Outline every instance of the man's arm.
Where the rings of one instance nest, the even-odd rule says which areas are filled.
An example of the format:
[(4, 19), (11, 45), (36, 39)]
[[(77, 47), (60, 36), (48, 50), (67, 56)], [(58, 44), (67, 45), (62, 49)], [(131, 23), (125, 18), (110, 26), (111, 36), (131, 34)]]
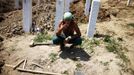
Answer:
[(77, 24), (75, 22), (74, 26), (74, 29), (76, 33), (73, 37), (72, 35), (72, 39), (75, 38), (82, 36), (81, 35), (81, 33), (79, 28)]
[(58, 29), (56, 33), (57, 36), (60, 35), (63, 29), (63, 22), (62, 20), (58, 26)]

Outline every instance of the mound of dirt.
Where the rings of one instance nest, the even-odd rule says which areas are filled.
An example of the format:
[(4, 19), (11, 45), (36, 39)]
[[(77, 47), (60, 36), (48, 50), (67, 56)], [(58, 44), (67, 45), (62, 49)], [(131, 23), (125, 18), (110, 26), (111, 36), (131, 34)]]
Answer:
[(13, 10), (14, 8), (14, 0), (1, 0), (0, 3), (0, 13), (5, 13)]
[[(83, 1), (81, 0), (79, 1), (78, 1), (71, 3), (70, 9), (71, 11), (74, 15), (75, 22), (76, 21), (79, 23), (87, 23), (88, 21), (88, 16), (85, 16), (84, 11), (84, 7), (85, 5)], [(80, 9), (81, 9), (81, 10), (80, 11)]]
[[(54, 29), (54, 21), (56, 8), (55, 10), (56, 3), (55, 5), (56, 1), (54, 0), (40, 0), (40, 3), (37, 3), (37, 1), (33, 1), (33, 5), (34, 5), (32, 10), (33, 12), (33, 22), (37, 23), (36, 24), (36, 27), (42, 28), (46, 30), (50, 30), (53, 31)], [(1, 28), (0, 26), (0, 34), (8, 38), (14, 37), (14, 36), (18, 35), (22, 35), (24, 31), (23, 32), (22, 21), (22, 10), (16, 10), (14, 11), (13, 11), (6, 13), (3, 12), (1, 16), (0, 14), (0, 22), (1, 20), (0, 24)], [(81, 23), (87, 23), (88, 19), (88, 17), (87, 17), (83, 14), (84, 12), (84, 10), (79, 10), (80, 8), (83, 9), (84, 7), (83, 2), (79, 1), (81, 2), (74, 2), (72, 6), (71, 4), (71, 10), (75, 17), (76, 21), (80, 22), (79, 23), (83, 22)], [(80, 5), (79, 7), (77, 6)]]
[[(45, 0), (40, 0), (40, 4), (34, 3), (37, 1), (33, 1), (33, 4), (35, 4), (35, 6), (33, 6), (33, 21), (37, 22), (36, 23), (36, 26), (39, 27), (43, 27), (48, 30), (53, 30), (54, 17), (55, 7), (55, 1), (53, 0), (54, 1), (47, 0), (43, 1)], [(23, 32), (22, 21), (22, 10), (17, 10), (6, 13), (5, 13), (2, 9), (3, 13), (1, 13), (0, 18), (0, 22), (1, 20), (0, 24), (1, 28), (0, 26), (0, 34), (8, 38), (18, 35), (22, 35), (24, 31)], [(4, 2), (6, 2), (5, 0)]]

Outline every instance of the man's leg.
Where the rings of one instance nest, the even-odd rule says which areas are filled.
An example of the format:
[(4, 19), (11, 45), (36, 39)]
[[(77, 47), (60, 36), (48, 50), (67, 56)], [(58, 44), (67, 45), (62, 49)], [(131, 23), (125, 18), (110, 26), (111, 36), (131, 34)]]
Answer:
[(64, 47), (64, 40), (66, 39), (61, 36), (55, 36), (53, 39), (53, 44), (59, 45), (60, 43), (60, 49), (62, 50)]

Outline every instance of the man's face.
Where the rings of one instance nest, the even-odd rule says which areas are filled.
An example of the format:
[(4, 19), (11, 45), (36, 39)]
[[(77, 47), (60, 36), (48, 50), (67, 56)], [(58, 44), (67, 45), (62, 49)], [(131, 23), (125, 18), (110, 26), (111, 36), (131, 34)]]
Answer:
[(69, 26), (71, 22), (72, 21), (65, 21), (65, 25)]

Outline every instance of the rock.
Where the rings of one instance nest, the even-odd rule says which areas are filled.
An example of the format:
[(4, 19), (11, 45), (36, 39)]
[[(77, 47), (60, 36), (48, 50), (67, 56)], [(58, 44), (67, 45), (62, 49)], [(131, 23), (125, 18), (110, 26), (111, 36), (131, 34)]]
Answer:
[(4, 41), (4, 39), (0, 34), (0, 42)]
[(0, 21), (1, 23), (4, 19), (5, 20), (1, 15), (0, 17)]

